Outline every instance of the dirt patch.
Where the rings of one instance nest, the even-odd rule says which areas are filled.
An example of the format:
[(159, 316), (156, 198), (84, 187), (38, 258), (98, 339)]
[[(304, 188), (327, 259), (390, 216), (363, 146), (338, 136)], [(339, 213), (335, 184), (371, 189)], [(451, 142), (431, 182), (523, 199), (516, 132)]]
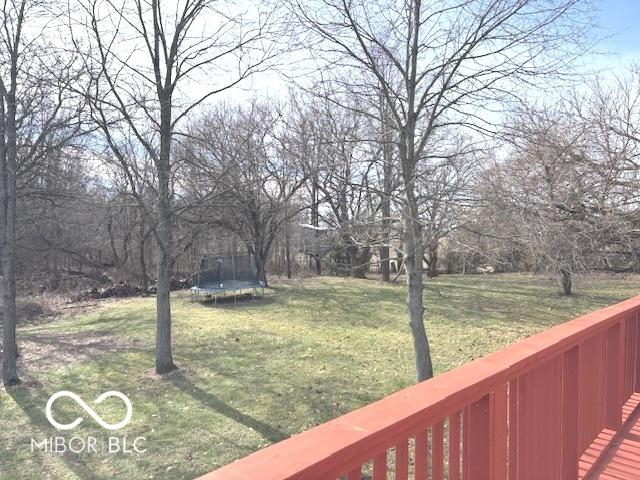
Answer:
[[(69, 333), (23, 334), (19, 336), (18, 345), (20, 356), (18, 360), (18, 367), (21, 377), (25, 383), (36, 386), (37, 384), (31, 375), (34, 372), (66, 366), (72, 363), (86, 361), (111, 352), (124, 350), (138, 346), (140, 342), (138, 339), (130, 339), (103, 332), (75, 332)], [(0, 350), (0, 362), (3, 354)], [(2, 375), (0, 371), (0, 380)]]
[[(118, 302), (118, 299), (99, 299), (80, 301), (73, 301), (69, 296), (51, 293), (45, 293), (38, 295), (18, 298), (16, 303), (18, 328), (17, 336), (19, 352), (18, 367), (21, 380), (28, 385), (38, 386), (32, 376), (34, 372), (91, 359), (103, 354), (136, 346), (139, 341), (135, 339), (130, 339), (103, 332), (33, 333), (21, 329), (25, 327), (48, 324), (64, 318), (68, 318), (94, 310), (106, 304)], [(2, 361), (2, 303), (0, 303), (0, 366)], [(0, 368), (0, 382), (2, 379), (2, 373)]]

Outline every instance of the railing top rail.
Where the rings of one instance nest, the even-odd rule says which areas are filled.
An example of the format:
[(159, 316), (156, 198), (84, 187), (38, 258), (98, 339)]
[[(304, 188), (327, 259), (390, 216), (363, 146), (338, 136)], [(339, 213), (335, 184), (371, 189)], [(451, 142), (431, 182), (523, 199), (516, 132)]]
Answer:
[(200, 480), (259, 480), (310, 479), (324, 477), (360, 464), (388, 447), (401, 438), (406, 438), (468, 405), (490, 392), (496, 384), (510, 380), (540, 365), (610, 327), (622, 318), (640, 311), (640, 295), (559, 325), (527, 338), (513, 345), (461, 366), (427, 381), (411, 386), (368, 405), (259, 451), (203, 476)]

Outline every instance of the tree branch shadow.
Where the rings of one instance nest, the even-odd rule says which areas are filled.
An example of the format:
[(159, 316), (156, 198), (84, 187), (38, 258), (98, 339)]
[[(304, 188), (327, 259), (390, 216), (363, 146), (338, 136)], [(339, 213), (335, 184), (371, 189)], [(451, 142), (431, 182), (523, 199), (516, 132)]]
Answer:
[(252, 417), (240, 411), (229, 405), (213, 394), (204, 390), (196, 385), (181, 371), (177, 371), (170, 374), (167, 378), (173, 385), (199, 402), (208, 408), (212, 409), (225, 416), (254, 430), (259, 433), (265, 438), (272, 442), (277, 442), (288, 437), (288, 435), (268, 424)]
[[(24, 387), (17, 387), (6, 391), (28, 418), (34, 430), (40, 434), (38, 441), (51, 437), (54, 433), (55, 429), (49, 424), (44, 413), (46, 402), (49, 396), (44, 390)], [(97, 478), (95, 471), (86, 465), (75, 462), (71, 456), (67, 454), (58, 454), (38, 452), (37, 456), (46, 455), (50, 455), (55, 459), (62, 461), (67, 468), (80, 478), (92, 479)], [(42, 463), (43, 473), (47, 473), (46, 468), (44, 463)], [(24, 445), (24, 448), (30, 448), (30, 445)]]

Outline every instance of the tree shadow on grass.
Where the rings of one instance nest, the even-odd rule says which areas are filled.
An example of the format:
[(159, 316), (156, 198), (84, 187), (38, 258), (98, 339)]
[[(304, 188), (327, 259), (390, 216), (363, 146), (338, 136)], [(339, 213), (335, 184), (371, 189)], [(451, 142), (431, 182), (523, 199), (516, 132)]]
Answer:
[(224, 402), (217, 396), (197, 386), (181, 371), (176, 371), (167, 376), (173, 385), (205, 406), (233, 420), (254, 430), (273, 443), (280, 441), (288, 437), (288, 435), (266, 423), (252, 417), (238, 410)]
[[(42, 389), (38, 389), (23, 387), (18, 387), (7, 390), (7, 394), (13, 399), (16, 404), (24, 413), (29, 420), (31, 426), (38, 436), (35, 440), (39, 442), (54, 435), (55, 430), (47, 420), (45, 414), (45, 406), (50, 394)], [(89, 466), (74, 461), (69, 454), (52, 454), (43, 452), (35, 453), (40, 460), (42, 455), (51, 455), (63, 462), (65, 466), (79, 478), (84, 479), (96, 479), (95, 473)], [(18, 445), (13, 446), (16, 448), (22, 447), (29, 450), (31, 446), (30, 442), (22, 446)], [(46, 473), (46, 464), (42, 462), (42, 472)]]

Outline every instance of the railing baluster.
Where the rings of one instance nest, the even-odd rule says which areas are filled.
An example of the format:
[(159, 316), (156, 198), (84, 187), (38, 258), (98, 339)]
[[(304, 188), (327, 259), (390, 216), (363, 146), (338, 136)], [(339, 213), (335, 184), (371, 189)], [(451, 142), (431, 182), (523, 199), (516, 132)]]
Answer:
[(507, 384), (497, 386), (491, 396), (491, 414), (493, 431), (489, 443), (492, 449), (491, 456), (491, 476), (492, 480), (506, 480), (507, 476), (507, 427)]
[(622, 373), (624, 362), (623, 334), (622, 321), (607, 330), (605, 339), (606, 343), (605, 352), (605, 380), (604, 403), (604, 426), (617, 431), (621, 425), (621, 414), (622, 406), (624, 402), (622, 398), (623, 392), (622, 377)]
[(490, 480), (490, 450), (488, 441), (490, 434), (490, 395), (487, 395), (482, 398), (468, 407), (465, 424), (465, 436), (464, 453), (465, 463), (464, 467), (466, 476), (469, 480)]
[(635, 341), (633, 346), (635, 355), (633, 365), (634, 388), (634, 392), (640, 392), (640, 313), (635, 315)]
[(508, 468), (509, 480), (517, 480), (518, 476), (518, 430), (519, 426), (518, 409), (518, 378), (517, 378), (509, 382), (509, 389), (508, 400), (509, 404), (508, 413), (508, 443), (509, 447), (508, 464)]
[(408, 480), (408, 439), (397, 444), (395, 448), (395, 480)]
[(460, 412), (457, 412), (450, 416), (449, 421), (449, 464), (448, 466), (449, 480), (460, 480)]
[(624, 398), (627, 399), (635, 392), (635, 371), (637, 351), (638, 320), (638, 316), (635, 314), (627, 317), (624, 337), (626, 342), (625, 351), (625, 389)]
[(603, 334), (599, 334), (582, 342), (579, 346), (579, 378), (578, 399), (579, 403), (578, 438), (578, 451), (584, 451), (598, 434), (604, 425), (603, 418), (604, 409), (603, 398), (604, 389), (605, 341)]
[(373, 470), (372, 472), (373, 480), (386, 480), (387, 476), (387, 451), (378, 455), (374, 457), (373, 462)]
[(347, 480), (361, 480), (361, 467), (357, 467), (357, 468), (350, 471), (347, 475)]
[(578, 445), (578, 381), (579, 355), (578, 346), (564, 353), (562, 359), (562, 428), (561, 451), (561, 478), (565, 478), (569, 479), (578, 478), (578, 462), (579, 458)]
[(441, 480), (443, 475), (443, 421), (435, 423), (432, 428), (432, 476), (433, 480)]
[(628, 316), (623, 320), (624, 328), (623, 342), (624, 348), (624, 356), (623, 379), (623, 399), (628, 399), (632, 393), (630, 387), (630, 347), (631, 345), (630, 340), (634, 334), (632, 322), (632, 318)]
[(540, 479), (553, 478), (559, 478), (562, 428), (561, 410), (562, 398), (562, 357), (558, 356), (530, 371), (520, 377), (518, 383), (518, 471), (520, 477)]
[(428, 431), (425, 430), (417, 434), (415, 438), (415, 480), (427, 480), (428, 452), (428, 446), (427, 442), (428, 438)]

